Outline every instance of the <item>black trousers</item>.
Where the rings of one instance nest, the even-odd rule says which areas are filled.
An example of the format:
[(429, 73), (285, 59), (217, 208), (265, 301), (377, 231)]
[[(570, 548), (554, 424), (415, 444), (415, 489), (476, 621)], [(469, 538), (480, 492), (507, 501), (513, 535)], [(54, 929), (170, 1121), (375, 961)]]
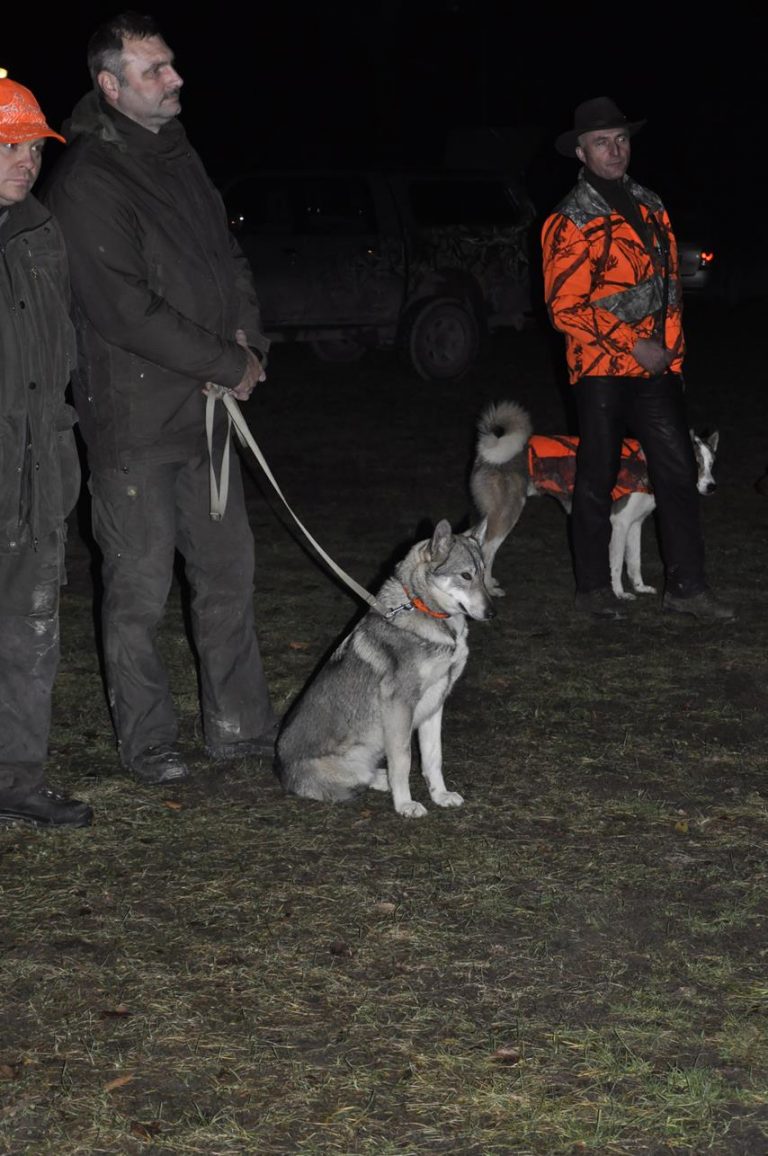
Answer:
[(48, 752), (53, 686), (59, 663), (59, 608), (60, 586), (64, 580), (64, 526), (39, 541), (37, 549), (0, 557), (0, 799), (7, 804), (18, 802), (44, 783), (44, 766)]
[(178, 726), (173, 696), (156, 638), (172, 585), (176, 550), (182, 556), (191, 592), (191, 623), (199, 666), (199, 685), (204, 737), (207, 743), (233, 742), (260, 737), (275, 723), (256, 634), (254, 616), (254, 542), (245, 506), (239, 462), (233, 452), (226, 514), (220, 522), (209, 517), (209, 469), (207, 453), (185, 462), (138, 464), (125, 471), (94, 471), (91, 480), (93, 533), (102, 551), (104, 652), (109, 699), (121, 761), (127, 766), (148, 747), (177, 741)]
[(646, 457), (650, 482), (656, 499), (656, 512), (667, 591), (687, 597), (705, 590), (704, 550), (697, 487), (697, 467), (685, 410), (682, 378), (670, 373), (650, 378), (584, 377), (575, 386), (580, 438), (577, 457), (571, 526), (577, 591), (587, 591), (611, 586), (609, 560), (611, 494), (619, 469), (622, 438), (629, 435), (640, 441)]

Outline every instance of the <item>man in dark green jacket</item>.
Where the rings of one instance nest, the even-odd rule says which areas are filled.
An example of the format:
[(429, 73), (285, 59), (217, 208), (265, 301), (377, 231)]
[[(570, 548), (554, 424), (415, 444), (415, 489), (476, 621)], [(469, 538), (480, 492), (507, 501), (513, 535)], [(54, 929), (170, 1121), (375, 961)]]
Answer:
[(93, 816), (90, 806), (51, 789), (45, 782), (44, 766), (48, 752), (52, 691), (59, 660), (59, 589), (64, 577), (65, 518), (77, 502), (81, 472), (72, 428), (74, 415), (64, 398), (75, 356), (74, 335), (69, 317), (69, 286), (63, 238), (50, 213), (30, 193), (40, 171), (45, 138), (64, 139), (50, 129), (31, 91), (4, 76), (0, 81), (0, 822), (21, 821), (44, 827), (89, 825)]
[(214, 761), (272, 754), (276, 726), (255, 632), (253, 600), (254, 542), (246, 512), (237, 454), (223, 455), (228, 420), (221, 404), (212, 438), (215, 469), (229, 461), (228, 500), (223, 517), (211, 516), (205, 413), (207, 384), (214, 383), (244, 401), (263, 376), (267, 347), (249, 267), (229, 231), (223, 204), (179, 122), (181, 78), (173, 66), (173, 55), (152, 18), (128, 12), (102, 24), (89, 41), (88, 62), (95, 89), (80, 101), (65, 129), (70, 145), (53, 170), (44, 198), (60, 222), (69, 251), (79, 363), (73, 379), (75, 402), (88, 452), (94, 535), (103, 555), (103, 627), (108, 693), (122, 764), (146, 784), (184, 779), (189, 773), (178, 747), (178, 727), (168, 680), (154, 639), (172, 583), (175, 549), (183, 556), (191, 593), (191, 618), (198, 660), (205, 746)]

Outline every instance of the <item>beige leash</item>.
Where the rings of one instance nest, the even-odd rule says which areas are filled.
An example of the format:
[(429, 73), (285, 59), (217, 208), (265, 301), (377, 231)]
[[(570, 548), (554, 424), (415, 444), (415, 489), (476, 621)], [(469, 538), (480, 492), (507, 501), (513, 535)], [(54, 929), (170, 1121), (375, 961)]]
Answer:
[[(241, 443), (248, 446), (276, 492), (296, 524), (307, 539), (336, 575), (370, 606), (391, 618), (391, 612), (385, 610), (367, 590), (360, 585), (333, 561), (309, 532), (289, 505), (251, 433), (236, 399), (222, 387), (209, 385), (207, 390), (206, 413), (206, 433), (209, 453), (211, 502), (210, 517), (214, 520), (221, 520), (226, 508), (228, 493), (231, 433), (233, 425)], [(227, 411), (228, 425), (222, 460), (219, 484), (213, 464), (213, 432), (216, 401), (222, 401)]]

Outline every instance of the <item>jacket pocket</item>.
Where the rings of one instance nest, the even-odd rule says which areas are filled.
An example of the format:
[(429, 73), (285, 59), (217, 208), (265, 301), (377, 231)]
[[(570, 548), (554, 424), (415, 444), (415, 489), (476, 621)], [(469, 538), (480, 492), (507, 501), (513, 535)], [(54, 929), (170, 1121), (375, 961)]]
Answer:
[(0, 418), (0, 550), (13, 549), (18, 545), (22, 529), (20, 524), (22, 481), (24, 477), (25, 447), (27, 441), (26, 424), (26, 415), (13, 413)]
[(129, 478), (121, 471), (98, 470), (91, 473), (89, 487), (92, 497), (92, 525), (95, 538), (106, 560), (112, 561), (118, 558), (137, 560), (144, 557), (147, 543), (145, 485)]

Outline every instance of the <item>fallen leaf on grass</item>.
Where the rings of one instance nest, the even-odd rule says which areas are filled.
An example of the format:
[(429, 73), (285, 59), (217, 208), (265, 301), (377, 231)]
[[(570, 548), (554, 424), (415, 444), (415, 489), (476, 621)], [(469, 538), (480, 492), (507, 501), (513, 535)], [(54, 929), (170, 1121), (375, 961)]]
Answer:
[(13, 1080), (18, 1079), (21, 1073), (22, 1066), (21, 1063), (4, 1063), (0, 1063), (0, 1079), (7, 1080)]
[(351, 958), (353, 953), (351, 948), (347, 943), (339, 939), (333, 941), (329, 946), (329, 950), (332, 955), (340, 957)]
[(305, 642), (299, 641), (292, 641), (288, 643), (289, 648), (295, 650), (303, 650), (308, 649), (309, 644)]
[(676, 822), (674, 826), (675, 831), (679, 833), (684, 834), (688, 833), (689, 829), (689, 824), (687, 819), (683, 819)]
[(159, 1121), (151, 1121), (145, 1124), (139, 1121), (131, 1121), (129, 1129), (130, 1134), (140, 1139), (150, 1140), (161, 1132), (162, 1129)]
[(500, 1045), (492, 1055), (492, 1059), (497, 1062), (512, 1065), (520, 1062), (521, 1058), (520, 1051), (511, 1045)]
[(104, 1092), (110, 1092), (125, 1086), (134, 1081), (135, 1077), (131, 1074), (126, 1074), (128, 1075), (120, 1076), (108, 1082), (104, 1087)]
[(374, 904), (374, 909), (378, 912), (384, 914), (393, 914), (396, 910), (396, 903), (389, 901), (381, 901)]
[(163, 804), (166, 808), (177, 811), (183, 809), (183, 804), (179, 802), (172, 800), (164, 800)]
[(119, 1005), (114, 1008), (106, 1009), (102, 1009), (99, 1014), (101, 1019), (124, 1018), (128, 1017), (132, 1014), (129, 1008), (124, 1005)]

